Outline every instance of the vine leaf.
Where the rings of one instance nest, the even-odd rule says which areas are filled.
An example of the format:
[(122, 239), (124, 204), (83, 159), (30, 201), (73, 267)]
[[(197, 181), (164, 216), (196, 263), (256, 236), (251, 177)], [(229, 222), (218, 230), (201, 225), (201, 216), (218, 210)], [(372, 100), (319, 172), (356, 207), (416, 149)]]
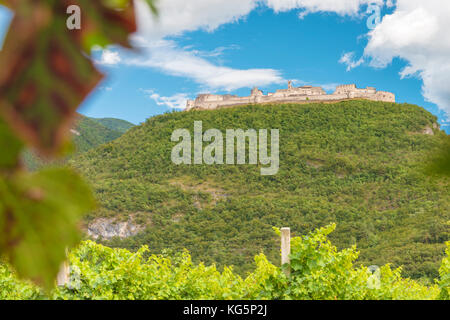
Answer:
[[(95, 68), (91, 61), (82, 51), (88, 52), (94, 44), (105, 45), (109, 43), (117, 43), (128, 47), (128, 35), (136, 30), (132, 1), (117, 0), (39, 1), (24, 0), (20, 1), (4, 1), (16, 12), (2, 49), (0, 55), (0, 113), (13, 130), (28, 144), (44, 155), (55, 155), (60, 153), (67, 139), (76, 114), (76, 109), (103, 77)], [(69, 16), (66, 12), (68, 5), (78, 4), (81, 8), (82, 20), (81, 30), (69, 30), (65, 24)]]
[(7, 169), (14, 169), (17, 167), (21, 154), (23, 148), (23, 144), (10, 129), (0, 117), (0, 150), (7, 150), (7, 152), (0, 152), (0, 168)]
[(94, 209), (95, 203), (89, 187), (79, 176), (70, 170), (61, 169), (47, 169), (30, 175), (26, 173), (15, 175), (14, 179), (0, 179), (0, 228), (2, 235), (0, 239), (0, 251), (5, 254), (20, 276), (29, 278), (47, 288), (52, 287), (61, 262), (65, 259), (65, 248), (74, 246), (80, 239), (77, 223), (83, 214)]
[[(49, 169), (31, 174), (21, 170), (19, 163), (20, 153), (26, 143), (42, 155), (53, 156), (60, 154), (66, 145), (72, 123), (76, 118), (76, 109), (103, 77), (96, 69), (88, 56), (93, 45), (115, 43), (129, 47), (128, 37), (136, 28), (132, 0), (48, 0), (44, 1), (30, 0), (0, 0), (0, 4), (8, 6), (15, 14), (0, 53), (0, 145), (6, 152), (0, 156), (0, 252), (6, 256), (20, 276), (30, 278), (48, 288), (52, 286), (60, 265), (65, 257), (65, 248), (75, 245), (81, 239), (77, 225), (81, 215), (94, 209), (94, 199), (89, 188), (80, 177), (68, 169)], [(78, 5), (81, 10), (81, 30), (68, 30), (66, 23), (68, 18), (67, 9), (69, 5)]]

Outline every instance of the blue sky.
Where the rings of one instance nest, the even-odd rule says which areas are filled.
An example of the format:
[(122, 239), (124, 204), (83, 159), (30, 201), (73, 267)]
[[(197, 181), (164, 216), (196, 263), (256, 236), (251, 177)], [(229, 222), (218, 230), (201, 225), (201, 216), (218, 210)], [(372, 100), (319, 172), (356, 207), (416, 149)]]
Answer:
[[(423, 91), (424, 82), (419, 72), (403, 78), (399, 75), (411, 62), (406, 54), (397, 54), (381, 67), (365, 56), (375, 35), (369, 36), (367, 6), (358, 6), (356, 12), (339, 11), (348, 9), (329, 7), (322, 9), (307, 5), (314, 0), (298, 1), (298, 7), (276, 10), (282, 0), (272, 0), (268, 5), (256, 4), (251, 0), (242, 0), (243, 5), (249, 5), (241, 11), (225, 7), (222, 11), (235, 10), (225, 17), (219, 16), (220, 23), (196, 24), (190, 20), (177, 26), (164, 22), (170, 20), (170, 10), (162, 11), (161, 26), (155, 33), (155, 27), (149, 32), (150, 25), (140, 26), (140, 30), (132, 42), (143, 49), (139, 52), (132, 52), (116, 47), (94, 51), (93, 58), (99, 68), (106, 76), (104, 81), (88, 98), (79, 109), (82, 114), (94, 117), (113, 117), (127, 120), (137, 124), (154, 115), (160, 114), (183, 106), (187, 98), (194, 98), (198, 93), (207, 92), (248, 95), (254, 84), (265, 92), (272, 92), (287, 85), (286, 81), (292, 79), (299, 85), (307, 84), (323, 86), (329, 92), (333, 91), (335, 85), (354, 83), (359, 87), (373, 86), (380, 90), (390, 91), (396, 94), (397, 102), (406, 102), (420, 105), (439, 117), (443, 130), (448, 128), (444, 111), (446, 107), (429, 101), (431, 97), (439, 104), (439, 94), (430, 94), (425, 99)], [(11, 15), (0, 9), (0, 40)], [(350, 69), (341, 60), (344, 55), (353, 54), (353, 63), (364, 57), (354, 68)], [(382, 16), (395, 15), (397, 9), (394, 5), (380, 6)], [(225, 76), (216, 78), (215, 74), (223, 71)], [(309, 10), (302, 18), (298, 15), (305, 10)], [(146, 13), (140, 19), (150, 19)], [(336, 0), (349, 3), (354, 0)], [(211, 15), (219, 14), (212, 9)], [(213, 0), (218, 3), (222, 0)]]

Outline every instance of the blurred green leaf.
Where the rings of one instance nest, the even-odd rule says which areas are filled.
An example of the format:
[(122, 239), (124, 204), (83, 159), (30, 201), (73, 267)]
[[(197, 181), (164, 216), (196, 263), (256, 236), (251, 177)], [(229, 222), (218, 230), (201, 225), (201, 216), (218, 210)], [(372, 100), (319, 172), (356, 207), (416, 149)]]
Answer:
[(29, 278), (48, 287), (52, 285), (58, 271), (60, 264), (65, 258), (65, 248), (74, 246), (80, 239), (77, 223), (84, 213), (94, 209), (94, 200), (89, 188), (78, 175), (68, 169), (48, 169), (31, 175), (20, 173), (12, 178), (0, 178), (0, 229), (2, 233), (0, 240), (0, 249), (7, 257), (20, 276)]
[[(20, 276), (26, 277), (50, 287), (65, 256), (65, 248), (72, 246), (80, 240), (77, 224), (82, 214), (93, 209), (94, 200), (88, 186), (74, 173), (67, 169), (53, 169), (30, 174), (22, 170), (19, 159), (24, 142), (42, 154), (53, 156), (64, 152), (68, 145), (69, 130), (75, 120), (77, 107), (103, 77), (94, 67), (92, 62), (82, 51), (89, 52), (92, 46), (114, 43), (129, 47), (128, 36), (136, 30), (133, 0), (77, 0), (49, 0), (45, 1), (9, 0), (0, 3), (13, 9), (15, 14), (0, 54), (0, 131), (0, 145), (2, 152), (0, 159), (0, 173), (0, 250), (9, 260)], [(71, 5), (79, 5), (82, 13), (81, 30), (69, 30), (66, 25), (67, 9)], [(146, 0), (152, 11), (156, 12), (153, 1)]]
[(20, 153), (23, 147), (23, 143), (19, 140), (0, 117), (0, 150), (4, 150), (7, 152), (0, 152), (0, 168), (4, 169), (8, 169), (16, 167), (20, 156)]

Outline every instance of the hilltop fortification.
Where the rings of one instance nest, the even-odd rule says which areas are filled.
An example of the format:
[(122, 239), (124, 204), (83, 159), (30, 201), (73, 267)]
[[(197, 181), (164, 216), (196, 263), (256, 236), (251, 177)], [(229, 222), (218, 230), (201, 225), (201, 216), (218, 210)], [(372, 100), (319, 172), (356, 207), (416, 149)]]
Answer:
[(357, 88), (355, 84), (337, 86), (335, 92), (331, 94), (327, 94), (321, 87), (306, 86), (296, 87), (292, 87), (292, 81), (288, 81), (288, 89), (282, 89), (278, 90), (274, 93), (269, 93), (265, 96), (262, 91), (255, 87), (251, 92), (251, 96), (243, 97), (232, 95), (201, 94), (194, 100), (188, 100), (187, 105), (185, 110), (198, 109), (216, 109), (221, 107), (242, 105), (264, 103), (290, 103), (310, 101), (310, 102), (319, 101), (340, 101), (348, 99), (364, 99), (376, 101), (395, 102), (395, 96), (392, 92), (378, 91), (373, 87), (368, 87), (364, 89)]

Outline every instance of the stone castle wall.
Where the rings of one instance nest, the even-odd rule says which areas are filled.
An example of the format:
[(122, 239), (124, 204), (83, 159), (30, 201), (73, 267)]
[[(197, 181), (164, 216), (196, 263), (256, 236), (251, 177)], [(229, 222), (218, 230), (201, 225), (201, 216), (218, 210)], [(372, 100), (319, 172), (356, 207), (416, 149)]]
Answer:
[(250, 97), (241, 97), (234, 95), (226, 95), (204, 94), (199, 95), (195, 100), (187, 100), (186, 111), (193, 109), (214, 109), (227, 106), (232, 106), (263, 103), (284, 103), (315, 101), (335, 101), (349, 99), (358, 99), (358, 98), (376, 101), (395, 102), (395, 95), (389, 92), (379, 91), (372, 87), (368, 87), (364, 89), (357, 88), (355, 84), (345, 85), (338, 86), (333, 94), (328, 94), (320, 87), (305, 86), (299, 87), (293, 87), (290, 80), (287, 89), (282, 89), (278, 90), (274, 93), (269, 93), (265, 96), (262, 91), (257, 88), (252, 89)]

